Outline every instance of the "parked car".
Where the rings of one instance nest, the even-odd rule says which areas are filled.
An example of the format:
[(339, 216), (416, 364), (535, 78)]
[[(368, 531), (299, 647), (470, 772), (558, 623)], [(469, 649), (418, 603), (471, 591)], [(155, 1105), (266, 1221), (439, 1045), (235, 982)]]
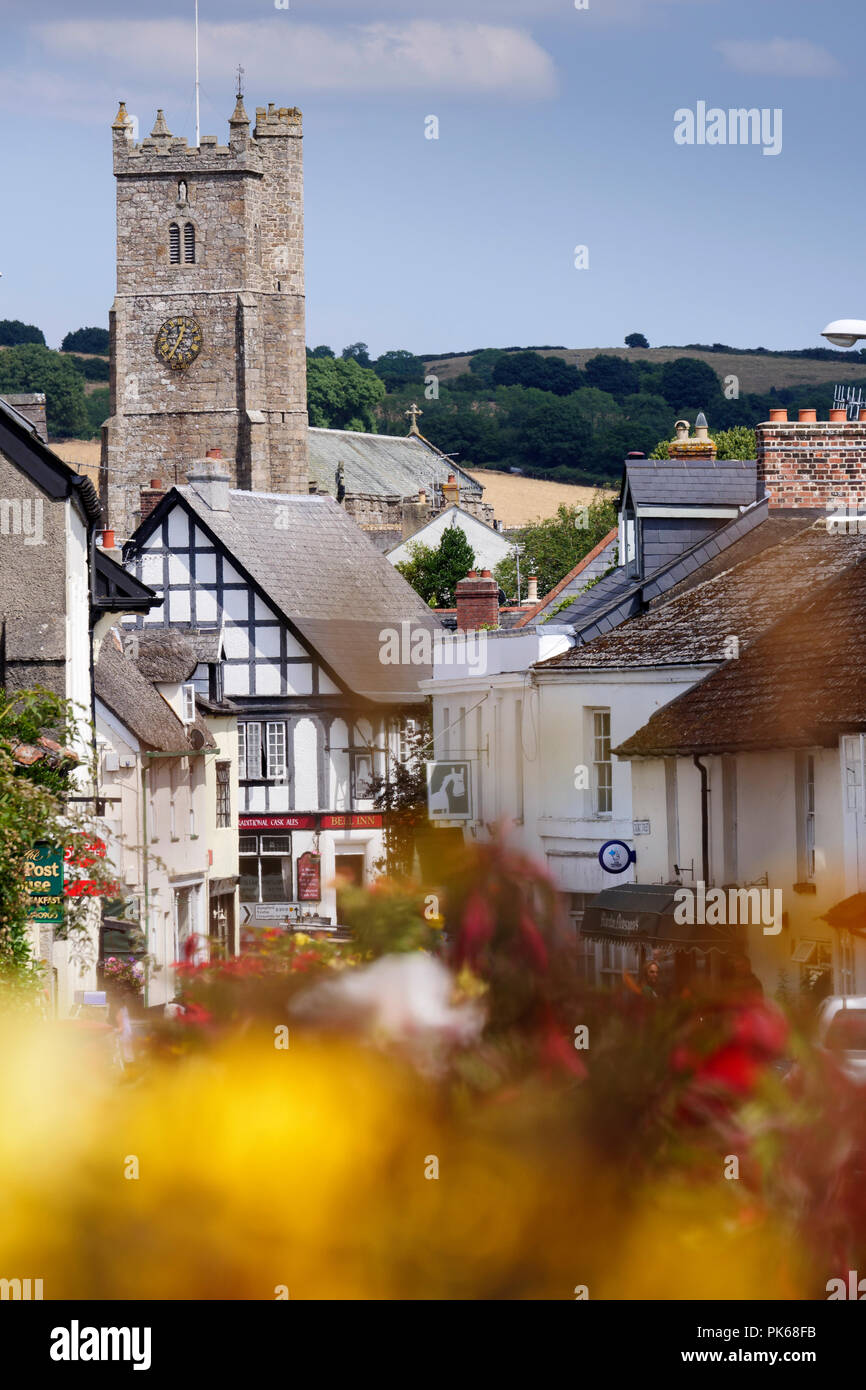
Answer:
[(831, 1053), (849, 1078), (857, 1083), (866, 1084), (866, 996), (830, 996), (823, 1001), (818, 1014), (817, 1041), (818, 1045)]

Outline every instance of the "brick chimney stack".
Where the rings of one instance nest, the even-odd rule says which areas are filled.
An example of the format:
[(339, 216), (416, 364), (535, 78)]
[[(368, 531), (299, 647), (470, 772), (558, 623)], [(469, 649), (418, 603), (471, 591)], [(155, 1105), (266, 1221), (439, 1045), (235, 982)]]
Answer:
[(796, 508), (825, 510), (830, 503), (861, 505), (866, 495), (866, 420), (848, 421), (842, 411), (831, 411), (829, 421), (817, 421), (815, 410), (800, 410), (798, 421), (787, 421), (787, 412), (775, 410), (770, 421), (756, 426), (758, 496), (767, 495), (770, 508)]
[(140, 487), (140, 519), (143, 523), (166, 495), (166, 490), (162, 480), (158, 478), (151, 478), (149, 487)]
[(457, 631), (470, 631), (485, 627), (499, 627), (499, 586), (492, 576), (490, 570), (483, 570), (480, 574), (473, 570), (456, 585)]

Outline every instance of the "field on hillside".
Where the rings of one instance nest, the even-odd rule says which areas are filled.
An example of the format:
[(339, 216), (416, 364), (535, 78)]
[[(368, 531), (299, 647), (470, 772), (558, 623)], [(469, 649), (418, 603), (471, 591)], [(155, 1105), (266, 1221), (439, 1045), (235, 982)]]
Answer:
[(590, 503), (599, 495), (595, 488), (512, 475), (492, 470), (465, 470), (485, 488), (484, 500), (493, 505), (496, 518), (502, 521), (507, 528), (522, 526), (536, 520), (553, 516), (560, 505), (581, 507)]
[(86, 441), (71, 439), (60, 441), (51, 441), (50, 447), (62, 460), (76, 468), (78, 472), (85, 474), (97, 488), (101, 445), (99, 440)]
[[(779, 357), (760, 354), (727, 354), (675, 348), (640, 349), (602, 347), (540, 352), (540, 356), (557, 356), (582, 369), (590, 358), (600, 354), (619, 356), (638, 362), (664, 363), (686, 356), (705, 362), (722, 378), (732, 374), (739, 377), (740, 394), (754, 393), (765, 394), (774, 386), (779, 389), (796, 386), (838, 382), (845, 383), (866, 378), (866, 359), (852, 357), (850, 362)], [(426, 362), (427, 370), (437, 375), (445, 382), (469, 370), (470, 356)]]

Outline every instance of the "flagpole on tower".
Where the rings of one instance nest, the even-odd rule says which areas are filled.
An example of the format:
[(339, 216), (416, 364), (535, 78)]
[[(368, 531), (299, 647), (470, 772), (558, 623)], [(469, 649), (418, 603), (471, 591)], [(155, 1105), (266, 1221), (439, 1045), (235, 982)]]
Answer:
[(202, 142), (202, 126), (200, 126), (199, 109), (199, 0), (196, 0), (196, 150)]

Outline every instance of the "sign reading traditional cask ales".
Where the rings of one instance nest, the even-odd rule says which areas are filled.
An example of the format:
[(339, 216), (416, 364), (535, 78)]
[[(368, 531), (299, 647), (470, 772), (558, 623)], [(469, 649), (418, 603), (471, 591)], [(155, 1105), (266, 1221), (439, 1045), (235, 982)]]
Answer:
[(321, 856), (309, 851), (298, 857), (297, 866), (298, 898), (300, 902), (321, 901)]
[(318, 816), (313, 814), (261, 814), (241, 813), (238, 818), (240, 831), (265, 830), (293, 830), (314, 829), (318, 828)]

